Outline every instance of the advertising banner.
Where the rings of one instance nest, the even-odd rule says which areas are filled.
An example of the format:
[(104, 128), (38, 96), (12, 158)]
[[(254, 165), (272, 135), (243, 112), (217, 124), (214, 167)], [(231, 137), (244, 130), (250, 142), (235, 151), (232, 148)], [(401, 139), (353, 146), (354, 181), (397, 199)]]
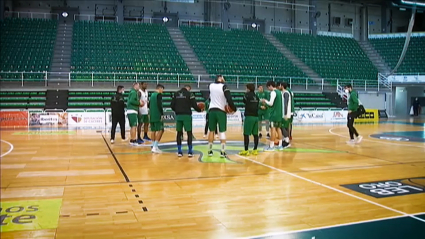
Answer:
[(379, 121), (379, 110), (375, 109), (366, 109), (366, 113), (365, 113), (361, 115), (356, 118), (355, 122), (375, 122)]
[(192, 112), (192, 125), (195, 126), (195, 125), (199, 126), (201, 126), (199, 125), (204, 126), (206, 122), (206, 112)]
[(326, 111), (325, 114), (325, 118), (327, 122), (334, 122), (347, 121), (348, 111)]
[(29, 118), (28, 111), (0, 111), (0, 125), (1, 127), (14, 126), (28, 126), (28, 122)]
[(64, 112), (44, 112), (42, 113), (30, 113), (29, 116), (29, 125), (32, 126), (50, 125), (57, 126), (67, 126), (68, 124), (68, 113)]
[(68, 122), (69, 126), (105, 126), (106, 120), (105, 112), (76, 112), (74, 113), (68, 113)]
[(326, 120), (326, 113), (329, 113), (326, 111), (300, 111), (296, 112), (297, 115), (298, 116), (294, 117), (294, 122), (303, 123), (314, 123), (325, 122)]
[[(108, 128), (112, 127), (112, 114), (109, 110), (107, 113), (106, 111), (106, 125)], [(125, 113), (125, 126), (126, 130), (130, 129), (129, 121), (128, 120), (127, 113)], [(118, 132), (120, 127), (120, 126), (118, 124), (117, 129)]]

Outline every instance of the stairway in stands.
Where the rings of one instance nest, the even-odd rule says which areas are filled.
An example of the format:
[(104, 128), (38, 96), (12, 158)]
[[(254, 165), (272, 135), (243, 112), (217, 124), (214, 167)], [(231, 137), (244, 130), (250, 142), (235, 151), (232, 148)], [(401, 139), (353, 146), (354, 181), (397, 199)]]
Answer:
[(179, 28), (169, 27), (167, 28), (174, 43), (179, 53), (182, 57), (191, 72), (196, 80), (198, 79), (198, 75), (202, 75), (200, 80), (209, 80), (208, 74), (202, 63), (201, 63), (190, 45), (185, 38), (182, 32)]
[(277, 39), (271, 34), (264, 34), (264, 37), (276, 48), (288, 59), (296, 66), (300, 69), (310, 78), (320, 85), (322, 79), (319, 75), (303, 62), (296, 56)]
[(358, 41), (359, 44), (362, 49), (366, 54), (376, 68), (378, 69), (379, 73), (387, 75), (392, 71), (388, 65), (382, 57), (369, 41)]
[(67, 90), (47, 90), (46, 93), (45, 109), (59, 109), (66, 110), (68, 107), (68, 101), (69, 91)]
[(73, 23), (65, 23), (61, 22), (58, 23), (57, 32), (56, 42), (53, 55), (52, 63), (50, 68), (51, 72), (48, 76), (49, 83), (67, 83), (69, 80), (69, 76), (71, 61), (72, 46), (73, 28)]

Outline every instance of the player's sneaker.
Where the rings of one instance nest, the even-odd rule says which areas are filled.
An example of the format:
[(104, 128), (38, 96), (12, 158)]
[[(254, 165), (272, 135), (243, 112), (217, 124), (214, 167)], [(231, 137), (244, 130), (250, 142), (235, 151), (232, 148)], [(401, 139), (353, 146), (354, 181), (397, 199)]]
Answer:
[(362, 136), (358, 136), (356, 139), (356, 143), (361, 143), (361, 142), (363, 138)]
[(227, 156), (226, 152), (222, 151), (221, 150), (220, 157), (223, 158), (227, 158)]
[(151, 141), (151, 140), (148, 136), (145, 136), (144, 135), (143, 140), (147, 141)]
[(266, 138), (269, 139), (270, 139), (270, 135), (271, 134), (267, 133)]
[(352, 145), (356, 143), (357, 142), (353, 139), (352, 139), (348, 141), (347, 140), (347, 144), (348, 144)]
[(211, 150), (209, 151), (208, 152), (208, 156), (211, 156), (209, 157), (213, 156), (213, 151)]
[(139, 144), (143, 144), (145, 142), (141, 139), (138, 139), (137, 142)]
[(177, 153), (178, 157), (182, 157), (183, 155), (183, 153), (181, 152), (179, 152)]
[(111, 139), (110, 142), (112, 144), (114, 144), (114, 139)]
[(239, 155), (244, 156), (249, 156), (250, 154), (250, 152), (246, 150), (242, 150), (244, 151), (240, 151), (239, 154)]
[(154, 148), (156, 147), (152, 148), (152, 153), (160, 154), (163, 152), (158, 148)]
[(259, 133), (258, 137), (259, 135), (259, 139), (261, 139), (263, 137), (261, 133)]
[(258, 154), (258, 150), (252, 150), (251, 153), (252, 155), (257, 156)]
[(274, 147), (266, 146), (268, 147), (264, 148), (264, 151), (268, 152), (272, 152), (275, 151)]
[(275, 151), (281, 151), (285, 148), (282, 146), (277, 146), (279, 147), (275, 147)]
[(128, 139), (129, 138), (125, 138), (121, 140), (124, 142), (128, 140)]
[(137, 141), (133, 140), (130, 140), (129, 144), (132, 146), (137, 146), (138, 144), (137, 145)]
[(189, 159), (190, 158), (193, 157), (193, 152), (189, 151), (188, 154)]

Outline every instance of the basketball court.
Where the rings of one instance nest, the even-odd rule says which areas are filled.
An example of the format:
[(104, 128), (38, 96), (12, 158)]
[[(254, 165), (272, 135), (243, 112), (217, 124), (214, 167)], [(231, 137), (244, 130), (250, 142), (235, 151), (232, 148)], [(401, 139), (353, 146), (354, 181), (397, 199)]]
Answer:
[(195, 128), (195, 157), (176, 157), (175, 132), (172, 127), (167, 128), (160, 146), (164, 154), (151, 154), (149, 145), (142, 147), (132, 147), (118, 138), (112, 146), (107, 131), (99, 129), (37, 128), (5, 129), (1, 131), (1, 200), (2, 238), (310, 238), (425, 238), (425, 148), (424, 119), (411, 120), (391, 120), (377, 124), (360, 124), (356, 127), (365, 138), (360, 145), (347, 145), (348, 135), (345, 124), (295, 124), (292, 147), (282, 152), (262, 152), (257, 156), (242, 157), (237, 155), (243, 146), (240, 126), (232, 126), (228, 132), (228, 159), (219, 158), (219, 144), (214, 145), (215, 153), (213, 157), (208, 157), (206, 140), (202, 137), (202, 128)]

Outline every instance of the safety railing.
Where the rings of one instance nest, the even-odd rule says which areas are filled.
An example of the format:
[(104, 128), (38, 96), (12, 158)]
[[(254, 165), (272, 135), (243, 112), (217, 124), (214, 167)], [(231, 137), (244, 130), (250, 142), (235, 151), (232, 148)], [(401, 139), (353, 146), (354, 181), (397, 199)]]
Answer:
[[(40, 85), (48, 86), (50, 79), (56, 82), (61, 81), (68, 84), (68, 86), (78, 86), (82, 85), (86, 87), (109, 86), (115, 86), (127, 82), (135, 82), (146, 81), (155, 84), (161, 83), (173, 87), (180, 87), (185, 84), (190, 84), (195, 88), (206, 88), (214, 79), (216, 75), (200, 75), (167, 73), (161, 73), (107, 72), (0, 72), (0, 83), (12, 82), (23, 87), (31, 82), (36, 82)], [(339, 85), (343, 86), (350, 83), (357, 91), (387, 91), (391, 89), (383, 83), (377, 80), (347, 79), (334, 79), (328, 78), (316, 79), (312, 79), (304, 77), (276, 76), (235, 75), (224, 75), (227, 84), (234, 88), (244, 90), (245, 84), (252, 83), (256, 86), (261, 85), (265, 85), (268, 81), (283, 82), (287, 82), (294, 89), (308, 91), (335, 91), (335, 87)]]
[(285, 27), (277, 26), (270, 26), (270, 32), (282, 32), (293, 33), (308, 34), (312, 34), (312, 30), (308, 29), (298, 28)]
[(178, 26), (203, 26), (214, 27), (223, 28), (223, 23), (221, 22), (209, 21), (191, 20), (179, 19), (178, 22)]
[(255, 23), (250, 24), (238, 23), (229, 23), (229, 28), (232, 29), (237, 29), (252, 30), (256, 30), (258, 31), (261, 27), (265, 27), (259, 24)]
[(108, 21), (118, 21), (118, 16), (108, 16), (100, 15), (82, 14), (74, 14), (74, 21), (78, 20), (89, 21), (102, 20), (103, 22)]
[(7, 18), (29, 18), (34, 19), (32, 18), (47, 19), (59, 19), (59, 14), (55, 13), (36, 12), (23, 12), (9, 11), (5, 11), (4, 13), (4, 17)]

